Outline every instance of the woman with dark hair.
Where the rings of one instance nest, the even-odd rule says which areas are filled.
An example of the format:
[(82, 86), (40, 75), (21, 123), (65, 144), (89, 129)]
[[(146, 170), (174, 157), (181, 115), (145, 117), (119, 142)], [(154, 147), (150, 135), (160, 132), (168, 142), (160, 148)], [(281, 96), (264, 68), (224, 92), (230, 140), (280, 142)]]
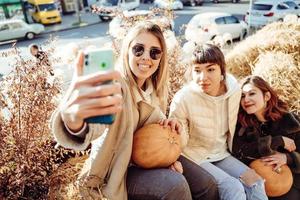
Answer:
[[(199, 168), (203, 168), (216, 179), (219, 191), (220, 199), (233, 200), (266, 200), (267, 198), (264, 189), (263, 179), (247, 166), (232, 156), (231, 155), (233, 135), (235, 131), (236, 124), (239, 107), (241, 91), (237, 80), (231, 75), (226, 73), (224, 56), (222, 52), (218, 47), (208, 44), (195, 47), (192, 57), (192, 81), (176, 93), (171, 104), (170, 111), (170, 120), (173, 118), (177, 119), (181, 125), (183, 130), (181, 135), (183, 146), (183, 153), (184, 157), (194, 162)], [(255, 178), (250, 180), (251, 176)]]
[(300, 200), (300, 128), (300, 124), (298, 116), (288, 111), (288, 107), (286, 103), (280, 100), (276, 92), (272, 89), (268, 83), (258, 76), (251, 76), (244, 79), (242, 83), (242, 92), (241, 105), (238, 117), (238, 123), (233, 144), (233, 151), (235, 156), (247, 165), (255, 159), (259, 158), (268, 165), (274, 165), (274, 171), (279, 170), (282, 165), (287, 164), (293, 172), (294, 183), (290, 191), (284, 195), (279, 197), (269, 198), (276, 200)]

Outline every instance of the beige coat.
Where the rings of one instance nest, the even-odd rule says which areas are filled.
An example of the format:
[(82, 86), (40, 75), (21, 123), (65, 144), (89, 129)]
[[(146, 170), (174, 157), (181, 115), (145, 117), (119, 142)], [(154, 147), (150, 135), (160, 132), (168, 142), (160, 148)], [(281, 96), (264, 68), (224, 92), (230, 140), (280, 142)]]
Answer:
[(133, 102), (127, 82), (125, 80), (121, 81), (124, 102), (123, 110), (116, 115), (115, 121), (111, 126), (107, 126), (99, 124), (88, 124), (89, 130), (84, 139), (79, 139), (71, 135), (66, 131), (58, 110), (53, 114), (52, 121), (52, 128), (55, 139), (61, 146), (77, 150), (82, 150), (87, 148), (92, 141), (92, 148), (90, 157), (86, 162), (78, 181), (81, 193), (85, 199), (102, 199), (103, 196), (111, 200), (127, 200), (126, 177), (127, 168), (130, 161), (132, 148), (133, 134), (135, 130), (145, 124), (154, 123), (165, 117), (159, 106), (158, 99), (155, 92), (152, 92), (151, 97), (151, 105), (147, 103), (141, 98), (135, 89), (133, 93), (138, 101), (138, 108), (132, 104)]
[(232, 150), (232, 145), (240, 102), (241, 91), (236, 79), (231, 75), (226, 75), (226, 81), (227, 91), (223, 96), (213, 97), (202, 92), (200, 87), (197, 83), (192, 82), (178, 91), (174, 97), (170, 107), (170, 118), (175, 118), (179, 120), (183, 128), (181, 135), (183, 147), (183, 154), (198, 164), (207, 161), (211, 162), (220, 160), (230, 155), (227, 149)]

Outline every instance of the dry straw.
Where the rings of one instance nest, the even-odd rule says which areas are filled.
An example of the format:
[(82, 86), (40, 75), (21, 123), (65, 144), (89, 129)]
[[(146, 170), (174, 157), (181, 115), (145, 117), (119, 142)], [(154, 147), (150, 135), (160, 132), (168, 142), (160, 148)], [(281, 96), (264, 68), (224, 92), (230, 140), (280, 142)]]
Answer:
[[(278, 51), (289, 54), (300, 52), (300, 23), (287, 23), (277, 22), (268, 25), (258, 31), (253, 35), (247, 38), (242, 42), (235, 46), (235, 48), (226, 55), (226, 59), (228, 70), (236, 76), (240, 78), (250, 75), (260, 54), (265, 53), (269, 51)], [(295, 55), (294, 59), (299, 62), (300, 58), (299, 55)]]
[(49, 199), (53, 200), (58, 199), (63, 199), (67, 200), (71, 199), (73, 200), (77, 200), (81, 199), (80, 194), (78, 188), (75, 183), (80, 172), (84, 164), (84, 163), (88, 156), (84, 155), (79, 157), (71, 158), (65, 163), (60, 166), (50, 177)]
[(291, 54), (287, 54), (282, 52), (267, 52), (267, 53), (259, 55), (258, 60), (255, 66), (253, 73), (254, 75), (258, 75), (264, 78), (278, 93), (281, 99), (288, 103), (290, 109), (300, 115), (300, 102), (299, 98), (300, 94), (300, 84), (299, 80), (300, 74), (300, 62), (295, 60), (295, 56), (299, 58), (299, 52)]

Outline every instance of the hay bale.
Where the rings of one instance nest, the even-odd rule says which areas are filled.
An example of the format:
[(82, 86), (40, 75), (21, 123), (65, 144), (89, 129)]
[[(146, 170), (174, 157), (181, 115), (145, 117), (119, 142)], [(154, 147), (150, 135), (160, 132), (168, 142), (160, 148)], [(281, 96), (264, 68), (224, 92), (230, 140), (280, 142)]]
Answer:
[[(226, 56), (227, 69), (233, 74), (237, 77), (241, 78), (251, 74), (255, 65), (260, 54), (270, 51), (280, 51), (284, 53), (291, 54), (296, 52), (300, 52), (300, 23), (290, 23), (276, 22), (266, 26), (235, 46), (233, 50), (227, 53)], [(300, 57), (296, 57), (295, 60), (299, 62)]]
[(300, 62), (295, 60), (296, 57), (300, 57), (300, 52), (295, 53), (291, 54), (287, 54), (282, 52), (268, 52), (263, 54), (259, 55), (258, 60), (254, 68), (253, 74), (263, 77), (278, 93), (280, 97), (283, 101), (287, 102), (291, 110), (295, 112), (299, 115), (300, 113), (300, 102), (299, 98), (300, 94), (300, 84), (299, 80), (300, 74)]
[(80, 194), (78, 188), (75, 184), (75, 182), (82, 168), (85, 161), (88, 157), (87, 155), (83, 155), (83, 156), (71, 158), (56, 170), (50, 177), (49, 198), (50, 199), (57, 200), (55, 199), (64, 200), (80, 200)]

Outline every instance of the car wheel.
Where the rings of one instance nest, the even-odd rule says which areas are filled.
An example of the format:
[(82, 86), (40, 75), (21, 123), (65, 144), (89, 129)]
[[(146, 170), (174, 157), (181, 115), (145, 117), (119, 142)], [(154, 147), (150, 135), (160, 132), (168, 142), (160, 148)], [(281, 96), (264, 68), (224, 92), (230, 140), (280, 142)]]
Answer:
[(26, 34), (26, 38), (29, 40), (33, 39), (35, 35), (34, 33), (30, 32)]
[(244, 38), (246, 37), (248, 33), (246, 29), (243, 35), (243, 39)]
[(225, 42), (227, 43), (225, 44), (229, 46), (232, 45), (232, 40), (228, 40)]
[(106, 22), (110, 20), (111, 20), (111, 18), (106, 16), (100, 16), (98, 17), (102, 20), (100, 21)]

